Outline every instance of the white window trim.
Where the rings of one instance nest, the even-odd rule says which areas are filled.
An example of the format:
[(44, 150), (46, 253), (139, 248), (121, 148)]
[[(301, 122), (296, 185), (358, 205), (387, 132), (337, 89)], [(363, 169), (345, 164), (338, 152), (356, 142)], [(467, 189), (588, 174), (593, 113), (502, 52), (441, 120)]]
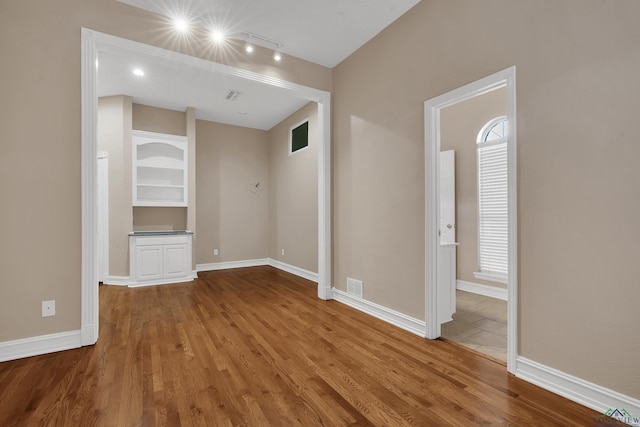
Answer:
[(310, 129), (308, 129), (308, 137), (307, 146), (304, 147), (295, 151), (292, 151), (293, 147), (292, 145), (293, 143), (292, 139), (293, 135), (292, 133), (294, 129), (295, 129), (300, 126), (306, 122), (309, 122), (309, 118), (305, 117), (304, 119), (298, 122), (289, 128), (289, 132), (288, 155), (290, 156), (296, 154), (305, 150), (309, 148), (310, 144), (310, 140), (309, 136), (310, 132)]

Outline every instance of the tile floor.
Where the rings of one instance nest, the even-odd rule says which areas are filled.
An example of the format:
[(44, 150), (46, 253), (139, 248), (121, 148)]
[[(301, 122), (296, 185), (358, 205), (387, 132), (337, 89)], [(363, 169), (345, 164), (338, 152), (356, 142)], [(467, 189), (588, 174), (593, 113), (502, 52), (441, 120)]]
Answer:
[(458, 290), (456, 290), (456, 312), (453, 316), (453, 321), (446, 323), (442, 325), (442, 337), (506, 362), (507, 354), (507, 302), (501, 300)]

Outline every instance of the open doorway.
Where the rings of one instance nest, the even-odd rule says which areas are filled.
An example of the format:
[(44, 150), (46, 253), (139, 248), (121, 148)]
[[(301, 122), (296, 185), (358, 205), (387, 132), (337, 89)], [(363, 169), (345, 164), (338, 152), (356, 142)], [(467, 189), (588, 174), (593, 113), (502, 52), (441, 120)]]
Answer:
[[(465, 249), (475, 249), (475, 257), (472, 251), (465, 251), (461, 261), (467, 265), (472, 258), (473, 282), (460, 280), (477, 285), (473, 291), (489, 289), (483, 297), (505, 294), (507, 300), (506, 331), (506, 358), (508, 370), (514, 372), (517, 343), (517, 289), (516, 140), (515, 105), (515, 66), (467, 85), (425, 102), (425, 166), (426, 192), (425, 196), (426, 226), (426, 303), (427, 337), (433, 339), (442, 336), (442, 325), (453, 320), (457, 309), (457, 293), (461, 295), (461, 304), (465, 309), (478, 303), (485, 310), (499, 312), (499, 308), (490, 307), (489, 301), (476, 301), (458, 289), (458, 274), (469, 267), (458, 269), (456, 256), (459, 251), (457, 241), (451, 242), (450, 224), (457, 234), (456, 240), (460, 239), (460, 226), (464, 229), (465, 239), (470, 234), (477, 236), (475, 241), (466, 242)], [(496, 142), (481, 141), (493, 128), (485, 124), (506, 123), (498, 120), (503, 118), (509, 126), (504, 126), (504, 161), (506, 170), (504, 184), (506, 203), (504, 211), (503, 232), (505, 255), (502, 260), (497, 260), (505, 268), (496, 272), (490, 258), (493, 250), (487, 251), (481, 247), (486, 236), (480, 231), (470, 232), (466, 230), (481, 230), (483, 226), (479, 207), (460, 204), (463, 212), (457, 212), (453, 221), (441, 218), (441, 151), (455, 149), (455, 144), (448, 141), (446, 120), (449, 112), (480, 102), (485, 95), (492, 95), (502, 103), (503, 110), (489, 113), (476, 124), (475, 137), (467, 142), (471, 148), (476, 167), (470, 168), (462, 164), (463, 171), (478, 174), (479, 158), (496, 148), (486, 150), (485, 146), (496, 146)], [(460, 223), (466, 209), (477, 213), (476, 225)], [(500, 334), (504, 332), (493, 323), (497, 319), (474, 319), (488, 325)], [(476, 195), (483, 191), (476, 178), (473, 185), (476, 189)], [(452, 129), (461, 128), (458, 122)], [(484, 242), (486, 248), (494, 244)], [(441, 240), (444, 229), (445, 240)]]
[(507, 208), (506, 95), (506, 88), (502, 87), (443, 108), (440, 112), (440, 200), (441, 246), (455, 244), (456, 261), (451, 282), (456, 288), (453, 302), (455, 306), (451, 319), (442, 324), (441, 336), (447, 339), (506, 363), (507, 351), (507, 299), (506, 280), (508, 269)]
[(331, 274), (330, 173), (330, 94), (324, 91), (194, 57), (112, 36), (83, 28), (81, 40), (82, 108), (82, 284), (81, 339), (82, 346), (96, 343), (98, 337), (97, 240), (96, 184), (97, 168), (96, 156), (97, 148), (97, 60), (99, 52), (124, 50), (133, 54), (140, 53), (157, 56), (190, 67), (199, 68), (221, 76), (229, 76), (248, 80), (259, 85), (280, 90), (305, 100), (317, 103), (318, 128), (319, 136), (318, 161), (318, 297), (322, 299), (331, 299)]

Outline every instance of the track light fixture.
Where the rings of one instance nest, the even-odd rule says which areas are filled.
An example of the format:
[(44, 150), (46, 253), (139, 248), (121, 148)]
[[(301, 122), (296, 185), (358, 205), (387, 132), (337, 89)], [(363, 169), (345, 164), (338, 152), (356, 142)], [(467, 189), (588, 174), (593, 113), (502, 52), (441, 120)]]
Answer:
[[(280, 50), (284, 45), (277, 41), (261, 35), (255, 33), (247, 32), (242, 32), (241, 36), (246, 39), (248, 44), (254, 43), (274, 50), (274, 55), (273, 57), (275, 61), (281, 61), (282, 57)], [(250, 52), (248, 48), (246, 52)]]

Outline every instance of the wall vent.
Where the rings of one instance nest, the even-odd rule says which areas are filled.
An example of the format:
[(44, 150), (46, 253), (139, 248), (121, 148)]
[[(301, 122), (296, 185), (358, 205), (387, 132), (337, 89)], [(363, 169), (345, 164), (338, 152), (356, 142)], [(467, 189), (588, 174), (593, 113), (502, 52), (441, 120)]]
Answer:
[(241, 92), (234, 90), (229, 90), (226, 96), (226, 100), (234, 101), (238, 98), (241, 93)]
[(363, 283), (362, 281), (350, 278), (347, 278), (347, 293), (352, 294), (361, 298), (363, 297)]

